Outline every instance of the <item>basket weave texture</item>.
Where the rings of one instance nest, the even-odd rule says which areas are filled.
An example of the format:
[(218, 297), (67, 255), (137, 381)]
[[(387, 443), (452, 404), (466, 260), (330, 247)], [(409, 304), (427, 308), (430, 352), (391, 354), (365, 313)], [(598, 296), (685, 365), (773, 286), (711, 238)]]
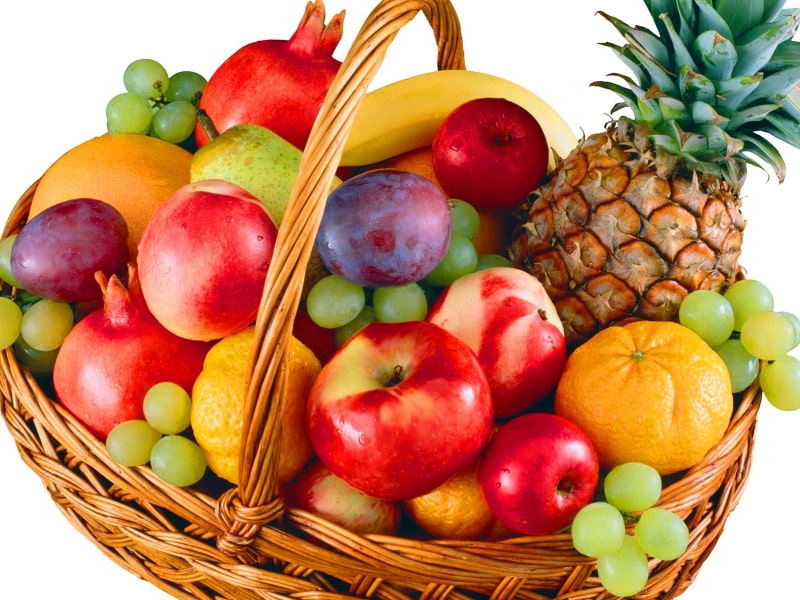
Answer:
[[(245, 433), (240, 462), (240, 485), (217, 496), (165, 484), (147, 467), (125, 468), (111, 461), (103, 445), (44, 391), (39, 382), (17, 362), (11, 349), (0, 353), (2, 415), (24, 461), (40, 478), (65, 517), (113, 561), (177, 598), (228, 599), (372, 597), (390, 600), (482, 597), (586, 600), (614, 597), (605, 592), (594, 573), (595, 561), (575, 553), (568, 533), (512, 539), (500, 542), (433, 540), (391, 536), (357, 536), (314, 515), (285, 506), (274, 475), (278, 452), (279, 415), (285, 373), (282, 362), (301, 294), (303, 279), (324, 203), (355, 114), (396, 33), (421, 11), (427, 19), (438, 43), (438, 69), (465, 69), (460, 27), (455, 10), (448, 0), (384, 0), (377, 5), (362, 26), (331, 88), (307, 144), (296, 185), (281, 228), (258, 315), (245, 412)], [(761, 392), (756, 385), (736, 397), (736, 409), (726, 434), (702, 462), (666, 487), (658, 504), (686, 518), (691, 534), (686, 554), (673, 562), (652, 561), (649, 585), (636, 599), (675, 598), (687, 588), (715, 545), (747, 482)], [(19, 230), (26, 221), (36, 183), (18, 201), (4, 228), (3, 238)]]

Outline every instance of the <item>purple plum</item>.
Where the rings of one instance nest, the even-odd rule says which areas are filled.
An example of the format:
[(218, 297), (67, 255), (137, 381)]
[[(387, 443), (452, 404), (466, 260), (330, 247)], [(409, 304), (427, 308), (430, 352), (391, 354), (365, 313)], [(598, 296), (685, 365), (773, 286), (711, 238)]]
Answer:
[(357, 175), (339, 185), (329, 196), (316, 241), (317, 252), (328, 270), (353, 283), (372, 288), (400, 286), (421, 280), (443, 259), (449, 245), (452, 219), (447, 198), (438, 186), (420, 175), (396, 169), (375, 169)]

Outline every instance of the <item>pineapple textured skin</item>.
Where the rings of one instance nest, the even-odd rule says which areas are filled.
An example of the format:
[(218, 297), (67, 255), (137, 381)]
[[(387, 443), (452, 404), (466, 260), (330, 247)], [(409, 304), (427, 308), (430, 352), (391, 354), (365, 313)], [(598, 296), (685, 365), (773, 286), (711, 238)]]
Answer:
[(800, 42), (793, 39), (800, 25), (800, 8), (784, 8), (785, 0), (644, 0), (655, 29), (630, 25), (599, 10), (625, 40), (624, 45), (604, 42), (631, 71), (631, 75), (612, 73), (621, 82), (597, 81), (592, 84), (615, 93), (620, 99), (610, 113), (629, 112), (612, 118), (605, 131), (581, 140), (521, 206), (509, 251), (512, 261), (541, 280), (559, 311), (571, 349), (604, 327), (632, 319), (677, 320), (681, 301), (694, 289), (724, 290), (743, 274), (739, 261), (745, 224), (741, 209), (741, 193), (749, 166), (773, 170), (779, 183), (785, 178), (785, 164), (774, 140), (800, 149)]
[(740, 274), (739, 258), (745, 222), (742, 215), (739, 188), (716, 176), (685, 169), (658, 160), (646, 137), (638, 137), (628, 123), (614, 124), (606, 131), (589, 136), (564, 158), (542, 186), (533, 192), (518, 214), (520, 223), (511, 241), (510, 256), (517, 265), (535, 275), (544, 285), (560, 314), (569, 346), (574, 347), (604, 327), (637, 318), (676, 321), (681, 300), (693, 289), (725, 290)]

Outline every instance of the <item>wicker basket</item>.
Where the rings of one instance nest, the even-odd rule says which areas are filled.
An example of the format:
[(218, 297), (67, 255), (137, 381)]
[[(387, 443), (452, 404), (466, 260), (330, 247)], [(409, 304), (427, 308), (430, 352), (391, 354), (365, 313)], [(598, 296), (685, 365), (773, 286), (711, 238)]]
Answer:
[[(54, 500), (74, 526), (121, 566), (177, 598), (300, 598), (373, 597), (394, 600), (417, 598), (609, 598), (594, 573), (595, 562), (573, 551), (569, 534), (517, 538), (499, 542), (427, 540), (385, 536), (357, 536), (309, 513), (285, 507), (273, 471), (279, 449), (276, 421), (283, 387), (282, 358), (302, 289), (304, 273), (327, 194), (354, 114), (396, 33), (422, 10), (438, 40), (438, 68), (465, 68), (458, 17), (448, 0), (383, 0), (368, 17), (343, 63), (308, 142), (290, 206), (283, 223), (259, 311), (245, 414), (246, 440), (241, 451), (241, 484), (215, 497), (196, 490), (176, 488), (161, 481), (148, 467), (124, 468), (111, 461), (102, 444), (45, 393), (35, 378), (17, 363), (11, 349), (0, 353), (2, 413), (23, 460), (44, 482)], [(753, 437), (761, 394), (756, 385), (736, 397), (736, 409), (726, 435), (702, 462), (666, 487), (659, 504), (686, 518), (691, 532), (689, 548), (680, 559), (668, 562), (652, 561), (649, 585), (637, 598), (675, 598), (688, 587), (714, 546), (745, 485), (751, 464)], [(2, 237), (19, 230), (27, 218), (35, 183), (13, 208)]]

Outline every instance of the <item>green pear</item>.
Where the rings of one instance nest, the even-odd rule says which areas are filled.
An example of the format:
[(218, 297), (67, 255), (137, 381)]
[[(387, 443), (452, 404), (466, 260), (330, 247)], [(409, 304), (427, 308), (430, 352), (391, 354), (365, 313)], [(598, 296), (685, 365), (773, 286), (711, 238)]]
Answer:
[[(294, 183), (298, 175), (302, 151), (269, 129), (255, 124), (237, 124), (225, 130), (195, 152), (190, 165), (190, 178), (192, 182), (208, 179), (222, 179), (239, 185), (261, 201), (278, 226), (282, 221)], [(331, 190), (341, 183), (340, 178), (334, 178)]]

